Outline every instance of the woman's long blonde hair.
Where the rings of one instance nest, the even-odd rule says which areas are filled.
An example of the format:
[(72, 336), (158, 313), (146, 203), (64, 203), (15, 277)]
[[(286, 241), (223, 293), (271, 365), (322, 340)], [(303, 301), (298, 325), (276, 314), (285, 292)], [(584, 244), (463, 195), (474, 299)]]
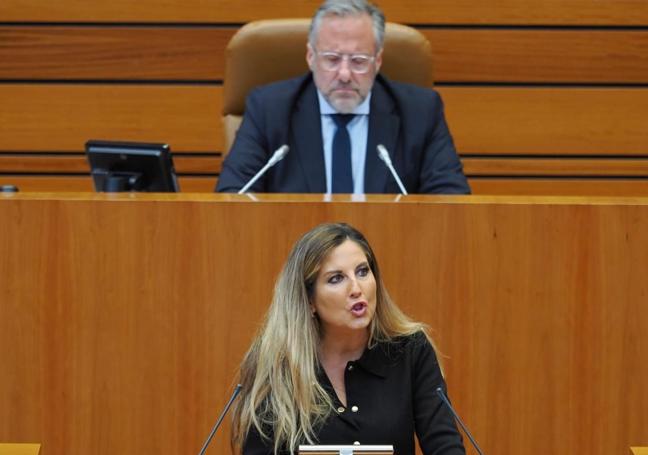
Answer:
[(318, 382), (318, 348), (320, 337), (319, 319), (312, 315), (309, 304), (314, 293), (314, 287), (322, 262), (332, 250), (348, 239), (362, 247), (376, 281), (376, 313), (370, 325), (369, 348), (379, 342), (388, 341), (426, 329), (424, 324), (412, 321), (391, 300), (385, 288), (375, 256), (368, 242), (359, 231), (347, 224), (322, 224), (307, 232), (294, 246), (275, 285), (273, 300), (264, 321), (240, 367), (240, 381), (243, 387), (242, 394), (233, 411), (232, 444), (240, 450), (249, 431), (256, 431), (265, 439), (273, 441), (275, 455), (282, 450), (296, 451), (299, 444), (314, 444), (317, 427), (329, 416), (333, 406), (331, 398)]

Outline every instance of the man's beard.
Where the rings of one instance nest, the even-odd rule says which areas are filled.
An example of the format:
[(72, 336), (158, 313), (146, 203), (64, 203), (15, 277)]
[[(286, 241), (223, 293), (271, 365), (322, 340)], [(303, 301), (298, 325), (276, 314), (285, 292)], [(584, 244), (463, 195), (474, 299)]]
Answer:
[(326, 98), (330, 105), (334, 107), (336, 111), (343, 114), (347, 114), (351, 113), (363, 102), (366, 97), (363, 97), (358, 90), (355, 90), (355, 96), (334, 96), (333, 93), (326, 96)]

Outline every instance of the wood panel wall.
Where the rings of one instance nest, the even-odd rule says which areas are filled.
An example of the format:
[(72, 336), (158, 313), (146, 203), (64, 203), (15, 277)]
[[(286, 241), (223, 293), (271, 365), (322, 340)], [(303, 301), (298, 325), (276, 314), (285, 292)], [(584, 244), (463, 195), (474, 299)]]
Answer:
[[(392, 298), (410, 315), (429, 324), (443, 354), (451, 398), (486, 454), (516, 455), (585, 453), (591, 455), (627, 454), (630, 446), (648, 446), (648, 318), (646, 314), (648, 255), (648, 205), (646, 199), (407, 197), (394, 204), (388, 197), (371, 198), (366, 203), (259, 196), (262, 201), (227, 195), (45, 195), (25, 193), (0, 197), (0, 434), (0, 441), (42, 442), (42, 455), (196, 454), (229, 395), (239, 362), (267, 308), (274, 281), (293, 242), (308, 229), (322, 221), (346, 221), (360, 228), (372, 243)], [(215, 439), (209, 453), (229, 454), (227, 424)]]
[[(648, 54), (648, 6), (644, 0), (539, 0), (511, 0), (491, 2), (472, 0), (427, 2), (386, 0), (380, 2), (389, 20), (414, 25), (428, 37), (433, 45), (436, 86), (444, 97), (449, 122), (475, 194), (611, 194), (648, 195)], [(168, 142), (177, 154), (182, 188), (188, 191), (212, 191), (224, 152), (220, 119), (224, 45), (241, 24), (258, 18), (310, 16), (318, 2), (291, 0), (270, 3), (257, 0), (128, 1), (94, 2), (64, 0), (60, 2), (4, 0), (0, 6), (0, 185), (13, 182), (25, 190), (92, 189), (82, 152), (85, 141), (91, 138), (157, 141)]]

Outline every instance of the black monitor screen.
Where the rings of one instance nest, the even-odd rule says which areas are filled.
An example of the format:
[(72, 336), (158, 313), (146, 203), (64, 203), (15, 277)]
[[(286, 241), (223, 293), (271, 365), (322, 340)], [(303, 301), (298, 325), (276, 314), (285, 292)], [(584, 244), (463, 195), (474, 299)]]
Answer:
[(86, 143), (86, 153), (94, 183), (96, 191), (110, 192), (127, 191), (158, 192), (178, 192), (179, 188), (169, 147), (165, 144), (132, 142), (123, 142), (91, 140)]

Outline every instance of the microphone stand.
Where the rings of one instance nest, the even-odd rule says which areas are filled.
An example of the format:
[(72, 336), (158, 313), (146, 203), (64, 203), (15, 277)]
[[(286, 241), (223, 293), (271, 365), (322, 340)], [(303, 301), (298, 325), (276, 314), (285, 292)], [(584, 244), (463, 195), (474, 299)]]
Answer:
[(210, 433), (203, 445), (202, 449), (200, 450), (199, 455), (204, 455), (205, 452), (212, 439), (223, 420), (229, 409), (240, 392), (242, 388), (242, 384), (237, 384), (233, 393)]

